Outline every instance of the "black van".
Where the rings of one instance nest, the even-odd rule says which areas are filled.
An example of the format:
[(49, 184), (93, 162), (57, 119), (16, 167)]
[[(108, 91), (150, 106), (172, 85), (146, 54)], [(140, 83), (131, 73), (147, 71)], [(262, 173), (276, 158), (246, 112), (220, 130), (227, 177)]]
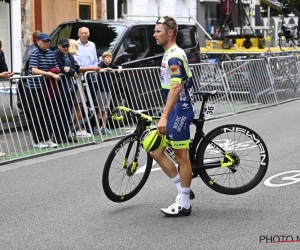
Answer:
[[(120, 20), (122, 21), (102, 20), (78, 20), (61, 23), (50, 35), (51, 40), (50, 49), (55, 49), (60, 38), (78, 39), (78, 31), (80, 27), (85, 27), (89, 28), (90, 34), (89, 40), (95, 43), (98, 57), (101, 57), (102, 53), (106, 51), (112, 52), (113, 56), (113, 64), (121, 65), (125, 68), (132, 68), (143, 67), (160, 66), (162, 55), (164, 52), (162, 46), (157, 46), (154, 38), (153, 37), (155, 24), (153, 22)], [(179, 30), (177, 37), (177, 42), (178, 46), (185, 50), (189, 63), (200, 63), (200, 49), (197, 32), (196, 25), (191, 23), (178, 23)]]
[[(50, 35), (51, 40), (50, 49), (55, 49), (60, 38), (78, 39), (78, 28), (85, 27), (89, 28), (90, 34), (89, 40), (95, 43), (98, 57), (100, 58), (103, 52), (110, 51), (113, 55), (113, 63), (120, 65), (124, 68), (138, 68), (160, 66), (164, 51), (162, 47), (157, 45), (153, 36), (155, 26), (155, 22), (119, 20), (121, 21), (103, 20), (78, 20), (61, 23)], [(112, 107), (122, 104), (127, 105), (132, 108), (145, 109), (152, 109), (162, 104), (160, 85), (158, 78), (158, 82), (147, 83), (147, 87), (139, 85), (139, 89), (135, 86), (123, 86), (123, 89), (118, 89), (117, 93), (112, 93)], [(196, 25), (191, 23), (178, 23), (177, 44), (186, 52), (189, 63), (200, 63), (200, 50), (197, 32)], [(157, 97), (150, 100), (147, 96), (150, 88), (153, 96)], [(136, 74), (130, 74), (126, 77), (134, 78)], [(116, 80), (116, 86), (121, 86)], [(151, 79), (150, 75), (147, 79)]]

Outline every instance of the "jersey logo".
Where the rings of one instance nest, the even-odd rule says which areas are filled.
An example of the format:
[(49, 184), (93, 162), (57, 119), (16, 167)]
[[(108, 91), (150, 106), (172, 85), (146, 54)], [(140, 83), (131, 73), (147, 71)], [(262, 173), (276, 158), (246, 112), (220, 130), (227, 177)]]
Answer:
[(185, 103), (182, 105), (183, 109), (186, 109), (189, 105), (186, 103)]
[(170, 66), (170, 71), (171, 75), (179, 75), (180, 73), (180, 69), (178, 65), (174, 65)]

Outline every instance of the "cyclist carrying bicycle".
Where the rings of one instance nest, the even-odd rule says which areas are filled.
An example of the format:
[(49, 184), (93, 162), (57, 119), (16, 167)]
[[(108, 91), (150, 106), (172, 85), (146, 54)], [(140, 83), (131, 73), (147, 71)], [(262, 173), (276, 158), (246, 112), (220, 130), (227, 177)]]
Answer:
[[(151, 155), (164, 171), (172, 180), (176, 186), (178, 191), (175, 202), (166, 208), (161, 208), (161, 211), (168, 216), (190, 215), (191, 211), (190, 198), (190, 188), (192, 176), (192, 170), (189, 158), (190, 128), (190, 124), (194, 118), (194, 111), (192, 103), (192, 93), (193, 82), (191, 73), (184, 50), (178, 47), (176, 43), (176, 38), (178, 26), (175, 20), (170, 17), (166, 16), (158, 19), (155, 26), (154, 35), (157, 44), (163, 47), (165, 51), (161, 66), (161, 75), (160, 75), (163, 94), (166, 101), (161, 117), (157, 126), (157, 130), (160, 135), (166, 134), (166, 140), (163, 146), (156, 151), (150, 153)], [(176, 160), (180, 168), (180, 174), (174, 163), (163, 153), (170, 142), (174, 150)], [(183, 81), (182, 79), (188, 79)]]

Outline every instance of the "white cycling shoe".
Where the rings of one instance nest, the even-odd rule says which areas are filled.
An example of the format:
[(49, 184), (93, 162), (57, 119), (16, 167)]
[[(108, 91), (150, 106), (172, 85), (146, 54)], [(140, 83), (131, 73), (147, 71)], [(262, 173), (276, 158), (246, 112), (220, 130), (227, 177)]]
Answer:
[(177, 195), (175, 202), (172, 204), (167, 208), (161, 208), (160, 211), (166, 215), (169, 216), (189, 216), (191, 213), (192, 208), (191, 206), (187, 209), (180, 205), (181, 204), (177, 201), (178, 197), (180, 201), (180, 195)]

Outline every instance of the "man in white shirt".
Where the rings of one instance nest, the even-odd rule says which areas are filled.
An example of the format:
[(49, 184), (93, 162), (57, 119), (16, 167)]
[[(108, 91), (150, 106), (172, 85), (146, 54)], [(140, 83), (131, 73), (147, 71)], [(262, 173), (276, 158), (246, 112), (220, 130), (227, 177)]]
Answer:
[[(88, 71), (99, 71), (101, 67), (98, 67), (98, 60), (97, 56), (96, 47), (94, 43), (88, 40), (90, 33), (89, 34), (89, 29), (85, 27), (81, 27), (78, 31), (78, 48), (77, 53), (78, 54), (74, 55), (76, 61), (79, 63), (80, 67), (80, 73), (84, 73)], [(94, 78), (90, 73), (89, 76), (92, 76), (87, 79), (89, 88), (93, 98), (95, 91)], [(81, 131), (77, 131), (76, 135), (79, 137), (91, 137), (91, 134), (86, 132), (85, 130), (79, 130)]]
[(75, 54), (75, 58), (79, 64), (81, 68), (81, 72), (83, 73), (87, 71), (99, 71), (100, 69), (98, 66), (98, 60), (96, 51), (96, 47), (94, 43), (88, 40), (90, 33), (89, 34), (89, 29), (85, 27), (81, 27), (78, 32), (79, 39), (78, 40), (78, 50), (76, 56)]

